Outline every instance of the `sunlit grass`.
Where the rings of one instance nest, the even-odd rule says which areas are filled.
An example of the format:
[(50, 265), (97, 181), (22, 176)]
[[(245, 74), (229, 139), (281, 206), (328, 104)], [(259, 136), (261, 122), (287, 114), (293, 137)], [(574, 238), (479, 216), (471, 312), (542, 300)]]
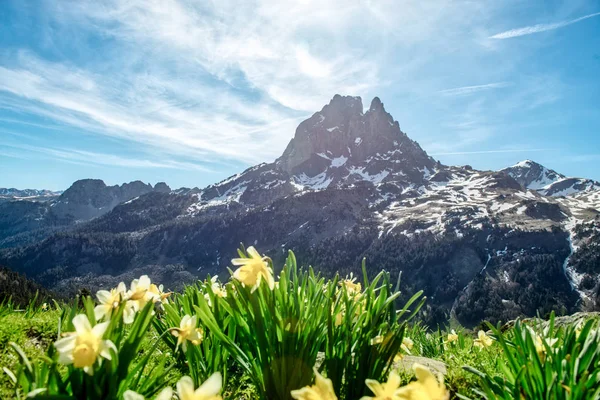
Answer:
[[(405, 304), (399, 302), (398, 286), (385, 271), (369, 278), (363, 264), (363, 276), (324, 278), (310, 268), (300, 268), (292, 252), (277, 276), (272, 261), (250, 248), (242, 249), (227, 283), (210, 277), (186, 288), (182, 293), (166, 293), (146, 277), (98, 294), (98, 299), (80, 298), (70, 304), (40, 304), (35, 300), (21, 310), (9, 301), (0, 304), (0, 358), (4, 373), (0, 379), (0, 398), (107, 399), (181, 399), (185, 390), (212, 393), (213, 399), (323, 399), (358, 400), (364, 396), (397, 400), (416, 398), (468, 398), (507, 399), (518, 398), (593, 399), (600, 398), (600, 338), (597, 321), (591, 320), (580, 325), (555, 327), (553, 320), (543, 326), (527, 326), (520, 322), (502, 332), (500, 328), (489, 326), (489, 331), (471, 331), (458, 327), (452, 330), (432, 330), (420, 324), (415, 318), (425, 299), (418, 293)], [(446, 365), (443, 381), (436, 370), (417, 365), (434, 359)]]

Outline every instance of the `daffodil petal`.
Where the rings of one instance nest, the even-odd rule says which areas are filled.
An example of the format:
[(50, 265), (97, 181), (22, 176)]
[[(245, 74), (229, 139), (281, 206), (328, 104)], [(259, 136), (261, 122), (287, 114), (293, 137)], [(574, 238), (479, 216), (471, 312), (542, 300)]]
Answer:
[(221, 390), (222, 386), (222, 377), (220, 372), (216, 372), (209, 377), (194, 393), (197, 398), (216, 396)]

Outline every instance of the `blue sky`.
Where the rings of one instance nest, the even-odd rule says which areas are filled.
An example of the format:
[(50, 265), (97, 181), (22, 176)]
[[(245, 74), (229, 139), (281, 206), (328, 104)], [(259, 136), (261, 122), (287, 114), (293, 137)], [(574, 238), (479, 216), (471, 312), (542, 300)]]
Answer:
[(498, 169), (529, 158), (565, 174), (600, 179), (600, 3), (596, 1), (454, 0), (293, 0), (229, 0), (209, 1), (173, 0), (41, 1), (2, 0), (0, 8), (0, 187), (64, 189), (77, 179), (92, 177), (114, 184), (138, 179), (153, 183), (164, 180), (173, 187), (206, 186), (258, 162), (271, 161), (281, 154), (299, 122), (322, 108), (336, 93), (362, 96), (365, 107), (378, 95), (402, 128), (429, 153), (446, 164), (469, 164), (478, 169)]

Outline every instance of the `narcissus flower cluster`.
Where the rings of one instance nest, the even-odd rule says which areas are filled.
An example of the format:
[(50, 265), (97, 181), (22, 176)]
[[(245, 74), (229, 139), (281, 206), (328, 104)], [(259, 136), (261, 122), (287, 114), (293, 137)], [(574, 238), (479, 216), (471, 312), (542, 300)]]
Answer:
[(96, 294), (99, 303), (94, 309), (96, 320), (106, 319), (110, 319), (112, 312), (119, 308), (122, 303), (126, 305), (123, 311), (123, 319), (125, 323), (132, 323), (136, 313), (144, 307), (148, 302), (159, 303), (168, 303), (167, 299), (171, 293), (164, 292), (162, 285), (158, 286), (152, 283), (150, 279), (147, 275), (143, 275), (138, 279), (134, 279), (131, 283), (130, 289), (127, 290), (126, 285), (122, 282), (116, 287), (109, 291), (105, 290), (99, 290)]
[[(372, 396), (364, 396), (360, 400), (449, 400), (449, 394), (442, 380), (439, 382), (428, 368), (417, 363), (413, 366), (417, 380), (405, 386), (401, 386), (401, 379), (397, 372), (393, 371), (390, 374), (387, 382), (381, 383), (375, 380), (368, 379), (364, 382), (374, 395)], [(324, 377), (315, 369), (315, 384), (291, 392), (292, 397), (297, 400), (338, 400), (334, 391), (332, 381)]]

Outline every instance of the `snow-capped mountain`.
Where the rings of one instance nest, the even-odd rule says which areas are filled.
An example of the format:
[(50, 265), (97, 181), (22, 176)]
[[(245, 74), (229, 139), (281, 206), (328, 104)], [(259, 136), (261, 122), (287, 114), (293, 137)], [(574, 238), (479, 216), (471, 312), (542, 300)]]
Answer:
[[(467, 325), (483, 319), (503, 319), (556, 309), (570, 311), (583, 307), (600, 307), (600, 193), (595, 182), (568, 178), (529, 160), (500, 171), (480, 171), (467, 167), (446, 166), (432, 158), (402, 130), (377, 97), (364, 112), (361, 98), (336, 95), (325, 107), (300, 124), (283, 154), (272, 163), (263, 163), (203, 189), (156, 190), (145, 186), (148, 193), (115, 198), (112, 190), (91, 190), (101, 184), (90, 181), (66, 192), (47, 209), (79, 205), (73, 209), (95, 219), (75, 225), (64, 225), (59, 234), (42, 233), (34, 240), (17, 242), (8, 230), (16, 224), (0, 224), (0, 231), (22, 247), (0, 251), (0, 262), (29, 275), (53, 288), (69, 291), (75, 285), (87, 284), (92, 288), (126, 280), (141, 272), (161, 277), (165, 284), (174, 286), (199, 274), (227, 274), (228, 259), (241, 242), (254, 245), (280, 263), (287, 249), (293, 249), (303, 263), (314, 265), (325, 274), (357, 272), (364, 256), (374, 272), (383, 269), (401, 275), (408, 294), (422, 288), (430, 299), (429, 319), (440, 322), (451, 314)], [(36, 209), (22, 212), (34, 219)], [(89, 204), (102, 213), (89, 214)]]
[(265, 204), (279, 198), (309, 190), (322, 190), (360, 184), (376, 187), (382, 195), (391, 194), (396, 195), (413, 187), (421, 185), (437, 172), (439, 164), (425, 153), (418, 144), (401, 131), (398, 123), (385, 109), (379, 98), (374, 98), (369, 109), (364, 114), (361, 97), (342, 96), (336, 95), (329, 104), (299, 125), (293, 138), (282, 155), (274, 163), (258, 165), (203, 190), (198, 195), (199, 202), (193, 207), (192, 213), (211, 205), (220, 205), (233, 201), (249, 205)]
[(7, 201), (17, 200), (40, 201), (47, 201), (55, 198), (59, 196), (63, 191), (54, 191), (43, 189), (27, 189), (5, 188), (0, 188), (0, 202)]
[(531, 160), (525, 160), (502, 170), (513, 178), (527, 189), (535, 190), (546, 196), (566, 196), (600, 189), (600, 183), (589, 179), (581, 178), (567, 177), (553, 170), (547, 168)]

